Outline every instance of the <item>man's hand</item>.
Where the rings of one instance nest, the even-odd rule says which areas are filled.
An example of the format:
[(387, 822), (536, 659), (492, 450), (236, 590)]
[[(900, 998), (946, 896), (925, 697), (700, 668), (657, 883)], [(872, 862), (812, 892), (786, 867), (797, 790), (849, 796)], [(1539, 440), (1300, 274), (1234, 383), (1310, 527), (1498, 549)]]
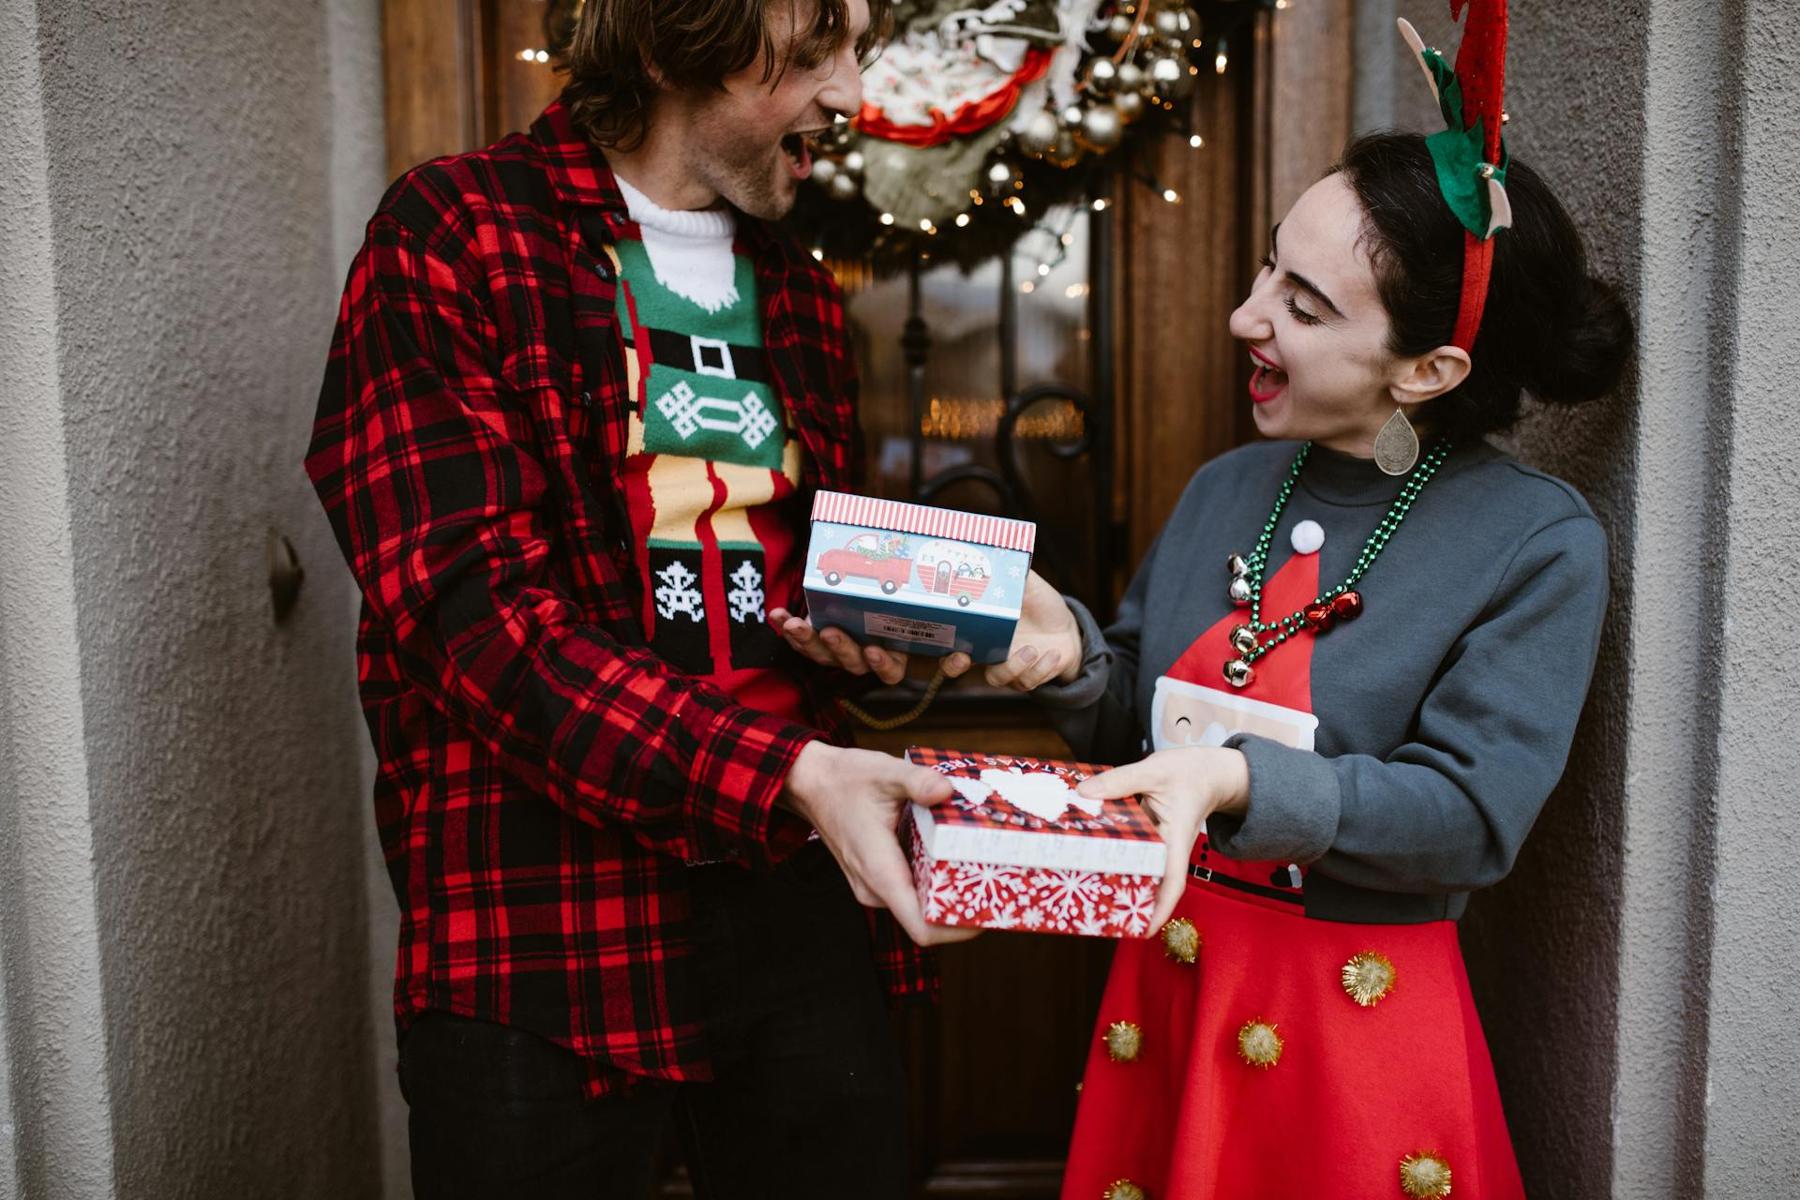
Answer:
[(797, 616), (782, 608), (774, 608), (767, 613), (767, 622), (793, 649), (820, 665), (840, 668), (854, 675), (861, 676), (873, 671), (884, 684), (893, 685), (905, 676), (909, 655), (876, 646), (860, 646), (845, 633), (833, 626), (817, 631), (806, 618)]
[(804, 747), (788, 775), (782, 802), (814, 826), (842, 869), (857, 899), (866, 906), (889, 909), (915, 943), (924, 946), (969, 940), (981, 931), (932, 925), (925, 921), (915, 893), (913, 878), (899, 844), (897, 830), (905, 806), (914, 802), (930, 805), (947, 801), (953, 793), (949, 781), (935, 772), (874, 751), (841, 748), (815, 741)]
[(1208, 816), (1215, 812), (1243, 813), (1248, 803), (1249, 780), (1247, 763), (1241, 751), (1219, 747), (1183, 747), (1156, 752), (1143, 760), (1094, 775), (1078, 786), (1079, 793), (1093, 800), (1142, 795), (1167, 847), (1167, 862), (1150, 931), (1159, 931), (1172, 915), (1185, 888), (1192, 849)]
[[(992, 686), (1028, 692), (1053, 680), (1067, 684), (1079, 675), (1082, 657), (1082, 642), (1078, 624), (1063, 597), (1035, 571), (1029, 573), (1020, 616), (1006, 661), (988, 667), (984, 678)], [(958, 652), (947, 657), (943, 665), (946, 676), (954, 678), (966, 672), (972, 665), (968, 655)]]

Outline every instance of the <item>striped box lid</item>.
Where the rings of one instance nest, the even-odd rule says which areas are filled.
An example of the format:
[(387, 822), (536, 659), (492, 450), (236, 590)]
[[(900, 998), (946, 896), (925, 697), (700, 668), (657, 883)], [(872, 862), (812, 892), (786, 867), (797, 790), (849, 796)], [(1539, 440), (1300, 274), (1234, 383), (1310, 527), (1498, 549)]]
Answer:
[(936, 537), (1032, 553), (1034, 549), (1036, 526), (1033, 522), (829, 491), (818, 491), (812, 511), (812, 520)]

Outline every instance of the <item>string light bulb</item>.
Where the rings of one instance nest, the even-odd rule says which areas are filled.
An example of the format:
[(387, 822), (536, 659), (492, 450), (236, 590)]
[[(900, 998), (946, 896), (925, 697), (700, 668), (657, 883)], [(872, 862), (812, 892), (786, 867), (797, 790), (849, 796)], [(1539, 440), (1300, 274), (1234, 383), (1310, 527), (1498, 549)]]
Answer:
[(1036, 285), (1035, 281), (1029, 279), (1022, 282), (1020, 286), (1021, 293), (1029, 295), (1035, 291)]
[(1226, 72), (1229, 60), (1228, 55), (1228, 45), (1222, 37), (1218, 43), (1214, 62), (1215, 72), (1221, 76)]
[(965, 212), (957, 215), (955, 222), (956, 226), (960, 228), (968, 226), (972, 220), (969, 213)]
[(1197, 150), (1203, 148), (1204, 144), (1204, 140), (1201, 135), (1196, 133), (1190, 136), (1188, 140), (1190, 147)]
[(885, 226), (893, 226), (895, 219), (891, 212), (883, 212), (879, 219), (881, 224)]
[(1051, 267), (1046, 263), (1040, 263), (1037, 267), (1037, 273), (1040, 278), (1048, 276), (1051, 272)]
[(1098, 198), (1092, 201), (1091, 209), (1095, 212), (1104, 212), (1109, 206), (1109, 201), (1105, 198)]
[(1178, 192), (1172, 188), (1166, 188), (1162, 193), (1162, 197), (1164, 201), (1170, 204), (1178, 204), (1181, 198)]

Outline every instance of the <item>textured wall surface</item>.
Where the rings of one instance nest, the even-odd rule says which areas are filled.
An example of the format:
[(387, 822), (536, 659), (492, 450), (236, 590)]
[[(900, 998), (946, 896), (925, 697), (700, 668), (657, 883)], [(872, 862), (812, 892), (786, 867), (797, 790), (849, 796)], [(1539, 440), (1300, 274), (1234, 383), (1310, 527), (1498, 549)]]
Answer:
[[(62, 1076), (72, 1049), (104, 1054), (97, 1095), (111, 1135), (66, 1124), (61, 1113), (22, 1131), (19, 1175), (26, 1195), (345, 1197), (378, 1193), (364, 842), (369, 821), (357, 764), (362, 733), (349, 701), (351, 600), (299, 465), (341, 279), (346, 237), (338, 211), (353, 201), (361, 222), (380, 184), (376, 45), (344, 54), (343, 33), (374, 28), (374, 0), (254, 0), (229, 6), (6, 0), (7, 88), (15, 57), (34, 66), (45, 229), (19, 230), (9, 190), (4, 230), (48, 262), (48, 277), (36, 283), (49, 302), (28, 330), (4, 329), (9, 361), (23, 337), (51, 336), (48, 364), (30, 379), (46, 404), (19, 401), (48, 424), (30, 428), (32, 469), (53, 476), (27, 483), (62, 507), (67, 648), (31, 637), (29, 666), (71, 718), (30, 738), (26, 749), (81, 776), (53, 782), (19, 774), (8, 817), (45, 841), (81, 836), (92, 844), (69, 868), (98, 926), (93, 980), (79, 998), (95, 1006), (78, 1047), (26, 1025), (17, 1000), (45, 986), (16, 973), (10, 891), (5, 960), (8, 1030), (15, 1113), (29, 1114), (21, 1083)], [(313, 575), (285, 624), (269, 609), (267, 539), (285, 534)], [(44, 559), (55, 552), (9, 527), (0, 577), (44, 589)]]
[[(1509, 880), (1473, 902), (1463, 938), (1532, 1196), (1671, 1197), (1778, 1194), (1800, 1170), (1796, 1133), (1800, 935), (1793, 872), (1780, 868), (1800, 848), (1782, 784), (1799, 768), (1792, 739), (1768, 716), (1800, 705), (1795, 635), (1754, 619), (1800, 572), (1776, 495), (1794, 496), (1800, 437), (1776, 413), (1800, 367), (1800, 309), (1787, 278), (1800, 253), (1794, 227), (1797, 39), (1772, 5), (1667, 1), (1608, 7), (1524, 0), (1512, 6), (1508, 146), (1547, 175), (1587, 237), (1594, 271), (1620, 283), (1639, 321), (1639, 361), (1620, 397), (1577, 413), (1539, 413), (1518, 431), (1516, 450), (1583, 488), (1610, 531), (1615, 592), (1597, 677), (1569, 770)], [(1382, 42), (1393, 0), (1360, 4), (1358, 124), (1439, 127), (1418, 70)], [(1409, 14), (1429, 43), (1453, 48), (1458, 36), (1437, 5)]]

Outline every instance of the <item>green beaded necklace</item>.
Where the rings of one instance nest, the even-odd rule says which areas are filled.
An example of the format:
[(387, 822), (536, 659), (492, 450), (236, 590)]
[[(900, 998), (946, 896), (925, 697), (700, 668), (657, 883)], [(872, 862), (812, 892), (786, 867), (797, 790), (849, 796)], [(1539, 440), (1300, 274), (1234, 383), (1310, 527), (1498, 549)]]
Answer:
[[(1452, 448), (1448, 441), (1440, 441), (1413, 469), (1390, 508), (1363, 546), (1353, 569), (1341, 585), (1320, 594), (1313, 602), (1271, 624), (1262, 621), (1261, 598), (1269, 552), (1277, 527), (1314, 443), (1304, 443), (1296, 454), (1251, 557), (1231, 554), (1228, 565), (1233, 577), (1229, 592), (1235, 605), (1250, 607), (1250, 622), (1233, 627), (1229, 640), (1239, 656), (1224, 663), (1224, 677), (1235, 688), (1247, 687), (1254, 678), (1253, 663), (1279, 645), (1305, 631), (1324, 633), (1334, 622), (1354, 620), (1363, 610), (1363, 598), (1354, 588), (1388, 543), (1422, 490), (1445, 461)], [(1263, 635), (1275, 635), (1264, 642)]]

